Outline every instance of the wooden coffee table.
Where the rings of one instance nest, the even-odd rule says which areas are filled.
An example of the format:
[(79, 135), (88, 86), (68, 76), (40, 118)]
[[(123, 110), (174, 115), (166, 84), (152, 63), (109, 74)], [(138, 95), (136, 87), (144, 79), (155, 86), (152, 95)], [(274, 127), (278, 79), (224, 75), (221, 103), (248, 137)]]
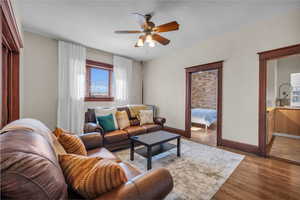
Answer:
[[(170, 133), (165, 131), (155, 131), (157, 132), (149, 133), (137, 136), (132, 136), (130, 137), (131, 143), (130, 160), (133, 161), (134, 159), (134, 152), (146, 158), (147, 158), (147, 170), (150, 170), (152, 167), (152, 156), (154, 156), (167, 151), (177, 146), (177, 156), (180, 157), (180, 140), (181, 136), (177, 134)], [(144, 147), (136, 149), (135, 148), (135, 144), (137, 143), (143, 145), (144, 145)], [(177, 139), (177, 145), (172, 144), (167, 142), (173, 140), (174, 140)]]

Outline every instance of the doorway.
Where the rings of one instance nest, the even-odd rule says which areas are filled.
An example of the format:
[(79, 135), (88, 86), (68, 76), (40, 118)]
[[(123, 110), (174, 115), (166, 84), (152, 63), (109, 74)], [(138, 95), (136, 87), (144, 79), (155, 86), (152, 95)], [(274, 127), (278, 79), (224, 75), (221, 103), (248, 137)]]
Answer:
[(218, 62), (210, 63), (186, 68), (186, 102), (185, 129), (186, 137), (191, 138), (191, 140), (204, 144), (212, 146), (217, 146), (221, 145), (221, 141), (222, 135), (221, 131), (222, 123), (222, 76), (223, 60)]
[(300, 44), (291, 46), (264, 52), (259, 53), (260, 59), (260, 69), (259, 118), (259, 144), (260, 154), (263, 156), (268, 156), (294, 163), (300, 164)]

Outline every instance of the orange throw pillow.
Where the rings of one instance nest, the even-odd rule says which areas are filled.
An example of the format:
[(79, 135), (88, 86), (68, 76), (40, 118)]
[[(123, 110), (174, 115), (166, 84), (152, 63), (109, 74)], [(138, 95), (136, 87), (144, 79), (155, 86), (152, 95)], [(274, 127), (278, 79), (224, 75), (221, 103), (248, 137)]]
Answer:
[(93, 199), (104, 193), (109, 191), (127, 182), (127, 178), (125, 173), (123, 169), (115, 162), (111, 160), (103, 159), (96, 157), (91, 158), (72, 154), (66, 154), (64, 155), (59, 155), (59, 161), (67, 183), (71, 185), (73, 189), (84, 197), (89, 199)]
[(76, 136), (71, 134), (71, 133), (64, 130), (60, 128), (56, 128), (53, 133), (54, 133), (57, 138), (59, 142), (64, 148), (67, 153), (80, 155), (87, 156), (87, 152), (85, 147), (81, 139)]

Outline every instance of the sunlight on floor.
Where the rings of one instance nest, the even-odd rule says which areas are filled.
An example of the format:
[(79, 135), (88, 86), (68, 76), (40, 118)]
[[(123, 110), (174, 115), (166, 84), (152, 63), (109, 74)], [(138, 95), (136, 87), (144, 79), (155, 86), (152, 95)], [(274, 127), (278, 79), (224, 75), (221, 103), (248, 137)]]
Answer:
[(201, 131), (202, 129), (203, 128), (197, 127), (191, 127), (191, 131)]
[(204, 144), (210, 145), (212, 146), (216, 146), (216, 130), (214, 129), (207, 129), (207, 132), (205, 128), (198, 127), (192, 126), (191, 129), (191, 140)]

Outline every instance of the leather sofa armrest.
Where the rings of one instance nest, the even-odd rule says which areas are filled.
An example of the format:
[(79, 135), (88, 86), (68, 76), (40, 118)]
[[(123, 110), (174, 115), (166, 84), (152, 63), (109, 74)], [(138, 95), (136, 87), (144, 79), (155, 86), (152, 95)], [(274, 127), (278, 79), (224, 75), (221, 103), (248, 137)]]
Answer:
[(85, 146), (86, 150), (88, 150), (101, 147), (103, 146), (103, 139), (102, 135), (98, 132), (90, 132), (92, 133), (87, 133), (79, 135), (80, 140), (81, 139)]
[(135, 177), (127, 182), (127, 183), (116, 189), (102, 195), (95, 200), (98, 200), (110, 199), (121, 200), (160, 200), (164, 199), (172, 190), (173, 188), (173, 180), (171, 175), (168, 170), (163, 168), (158, 169), (150, 171)]
[(100, 134), (104, 134), (104, 129), (99, 125), (95, 123), (89, 122), (90, 123), (85, 123), (84, 126), (84, 133), (97, 132), (102, 133)]
[(166, 123), (166, 119), (161, 117), (155, 117), (154, 120), (155, 124), (158, 124), (162, 126), (163, 128), (165, 121)]

